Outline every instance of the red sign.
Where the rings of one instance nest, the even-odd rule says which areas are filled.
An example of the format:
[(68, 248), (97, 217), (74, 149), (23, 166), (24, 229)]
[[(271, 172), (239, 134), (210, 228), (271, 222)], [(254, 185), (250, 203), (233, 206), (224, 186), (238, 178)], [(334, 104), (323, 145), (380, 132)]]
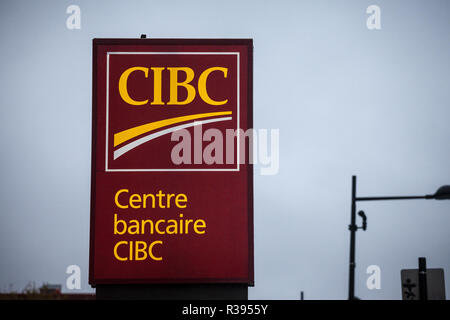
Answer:
[(95, 39), (93, 43), (93, 110), (90, 262), (89, 282), (93, 284), (126, 283), (253, 283), (253, 169), (249, 161), (251, 146), (249, 139), (252, 126), (252, 40), (181, 40), (135, 39)]

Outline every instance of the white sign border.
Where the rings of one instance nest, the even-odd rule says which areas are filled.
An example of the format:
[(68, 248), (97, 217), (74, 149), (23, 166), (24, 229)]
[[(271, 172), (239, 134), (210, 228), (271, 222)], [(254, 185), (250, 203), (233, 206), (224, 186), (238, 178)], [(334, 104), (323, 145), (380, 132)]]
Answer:
[(239, 130), (240, 116), (240, 52), (106, 52), (106, 101), (106, 120), (105, 165), (105, 172), (156, 172), (179, 171), (240, 171), (239, 155), (240, 149), (240, 133), (237, 134), (237, 144), (236, 161), (237, 167), (232, 169), (222, 169), (218, 168), (208, 169), (196, 169), (192, 168), (176, 169), (169, 168), (165, 169), (164, 168), (152, 169), (114, 169), (108, 168), (108, 158), (109, 116), (109, 59), (110, 55), (138, 55), (142, 54), (153, 55), (236, 55), (237, 59), (237, 121), (236, 130)]

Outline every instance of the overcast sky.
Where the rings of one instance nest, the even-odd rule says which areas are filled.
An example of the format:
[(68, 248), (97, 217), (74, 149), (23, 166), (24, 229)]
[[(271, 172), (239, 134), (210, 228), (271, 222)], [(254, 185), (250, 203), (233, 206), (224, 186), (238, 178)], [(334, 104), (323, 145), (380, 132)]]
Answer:
[[(82, 273), (82, 292), (93, 291), (88, 285), (92, 69), (92, 38), (136, 38), (145, 33), (151, 38), (254, 38), (254, 128), (280, 129), (280, 172), (273, 176), (261, 176), (255, 168), (255, 286), (249, 289), (249, 299), (298, 299), (302, 289), (306, 299), (347, 299), (351, 175), (358, 175), (358, 195), (410, 195), (432, 193), (441, 185), (450, 184), (450, 59), (450, 3), (446, 1), (319, 1), (33, 1), (1, 0), (0, 7), (1, 60), (0, 66), (0, 289), (21, 291), (28, 282), (62, 284), (65, 292), (66, 266), (73, 264), (80, 265)], [(357, 233), (356, 295), (364, 299), (401, 299), (400, 269), (417, 267), (417, 257), (426, 256), (428, 267), (445, 268), (447, 293), (450, 287), (450, 201), (423, 201), (360, 203), (368, 217), (368, 231)], [(377, 264), (381, 269), (381, 290), (369, 290), (366, 286), (366, 267)], [(67, 7), (74, 4), (81, 8), (81, 30), (70, 30), (66, 27)], [(366, 25), (368, 5), (381, 7), (381, 30), (369, 30)]]

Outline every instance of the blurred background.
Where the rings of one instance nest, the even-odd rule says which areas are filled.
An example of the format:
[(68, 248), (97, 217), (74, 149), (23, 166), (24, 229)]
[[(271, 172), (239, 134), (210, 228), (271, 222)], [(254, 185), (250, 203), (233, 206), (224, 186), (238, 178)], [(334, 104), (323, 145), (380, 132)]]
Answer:
[[(351, 176), (358, 175), (358, 196), (433, 194), (439, 186), (450, 183), (450, 89), (450, 25), (448, 1), (367, 1), (363, 0), (329, 1), (104, 1), (44, 1), (2, 0), (0, 4), (0, 151), (0, 292), (20, 292), (32, 282), (38, 287), (45, 283), (60, 284), (64, 293), (94, 293), (88, 283), (92, 72), (92, 38), (137, 38), (144, 33), (150, 38), (254, 38), (254, 127), (280, 130), (280, 167), (277, 175), (263, 177), (255, 167), (255, 286), (249, 289), (249, 299), (299, 299), (302, 290), (306, 299), (347, 299)], [(428, 268), (441, 268), (450, 275), (450, 201), (412, 201), (358, 203), (368, 217), (368, 231), (357, 233), (356, 295), (363, 299), (401, 299), (400, 269), (417, 268), (417, 256), (427, 257)], [(81, 289), (71, 290), (66, 285), (68, 265), (79, 265), (81, 272)], [(375, 264), (381, 269), (381, 289), (368, 290), (366, 268)], [(371, 16), (366, 10), (372, 4), (380, 8), (380, 29), (369, 29), (367, 23)], [(67, 21), (72, 14), (66, 11), (71, 4), (80, 8), (80, 28), (68, 28)], [(450, 281), (447, 275), (446, 286), (448, 292)]]

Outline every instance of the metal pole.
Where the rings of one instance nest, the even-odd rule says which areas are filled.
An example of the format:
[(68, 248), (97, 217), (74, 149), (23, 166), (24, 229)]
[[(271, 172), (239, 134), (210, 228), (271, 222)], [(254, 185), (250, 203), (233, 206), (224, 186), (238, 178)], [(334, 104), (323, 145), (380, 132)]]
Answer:
[(428, 299), (427, 294), (427, 277), (426, 262), (426, 258), (422, 257), (419, 257), (419, 280), (419, 294), (420, 300), (426, 300)]
[(348, 300), (354, 300), (355, 296), (354, 290), (355, 284), (355, 239), (357, 227), (356, 224), (356, 176), (352, 176), (352, 186), (351, 209), (351, 224), (349, 225), (350, 235), (350, 247), (349, 270), (349, 291)]
[(378, 201), (397, 200), (401, 200), (420, 199), (430, 199), (430, 196), (390, 196), (386, 197), (358, 197), (357, 196), (356, 201)]

